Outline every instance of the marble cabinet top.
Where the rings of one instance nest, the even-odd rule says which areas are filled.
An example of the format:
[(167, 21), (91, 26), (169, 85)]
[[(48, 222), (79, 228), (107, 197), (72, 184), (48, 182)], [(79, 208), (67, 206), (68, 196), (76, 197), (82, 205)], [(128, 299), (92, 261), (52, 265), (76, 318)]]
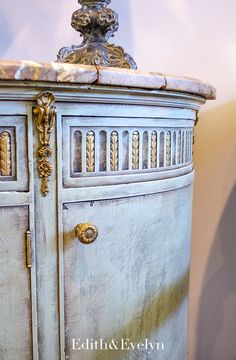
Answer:
[(41, 63), (30, 61), (0, 61), (0, 80), (38, 81), (45, 82), (69, 83), (90, 84), (103, 85), (120, 86), (158, 90), (174, 91), (195, 94), (203, 97), (206, 99), (215, 99), (216, 95), (216, 90), (210, 84), (194, 79), (183, 77), (168, 75), (155, 72), (145, 72), (137, 70), (133, 70), (114, 68), (101, 67), (55, 63)]

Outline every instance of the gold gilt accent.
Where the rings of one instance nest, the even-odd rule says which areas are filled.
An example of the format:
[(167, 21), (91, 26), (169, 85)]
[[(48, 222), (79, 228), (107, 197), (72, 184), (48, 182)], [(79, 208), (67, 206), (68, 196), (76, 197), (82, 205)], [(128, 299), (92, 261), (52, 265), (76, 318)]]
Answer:
[(166, 134), (166, 166), (170, 166), (171, 164), (171, 133), (169, 130)]
[(179, 129), (177, 137), (177, 164), (180, 164), (181, 162), (181, 132)]
[(41, 191), (43, 196), (47, 196), (49, 191), (48, 184), (49, 178), (52, 173), (52, 166), (49, 159), (52, 155), (52, 150), (50, 146), (50, 137), (55, 123), (56, 109), (54, 105), (55, 101), (54, 95), (50, 92), (42, 92), (37, 98), (37, 105), (33, 109), (33, 113), (35, 117), (35, 121), (39, 136), (40, 146), (37, 152), (38, 160), (37, 167), (40, 178), (42, 178)]
[(89, 131), (87, 134), (86, 141), (86, 168), (87, 172), (94, 172), (95, 170), (95, 135), (93, 131)]
[(110, 152), (110, 167), (111, 171), (117, 171), (118, 169), (118, 158), (119, 160), (118, 151), (118, 133), (115, 131), (114, 130), (111, 134)]
[(26, 245), (26, 266), (29, 270), (32, 266), (31, 251), (31, 231), (26, 231), (25, 235)]
[(11, 156), (11, 137), (9, 133), (5, 131), (1, 133), (0, 134), (0, 174), (3, 176), (11, 176), (11, 168), (12, 166), (11, 161), (12, 163)]
[(97, 238), (98, 234), (98, 230), (96, 226), (92, 224), (88, 223), (83, 223), (85, 224), (78, 224), (75, 229), (75, 233), (81, 243), (89, 245), (87, 244), (89, 244), (93, 243)]
[(157, 166), (157, 132), (155, 131), (153, 131), (151, 135), (151, 168), (156, 168)]
[(188, 162), (189, 145), (188, 138), (188, 131), (185, 131), (185, 162)]
[(132, 169), (139, 169), (139, 133), (138, 131), (134, 131), (132, 137)]

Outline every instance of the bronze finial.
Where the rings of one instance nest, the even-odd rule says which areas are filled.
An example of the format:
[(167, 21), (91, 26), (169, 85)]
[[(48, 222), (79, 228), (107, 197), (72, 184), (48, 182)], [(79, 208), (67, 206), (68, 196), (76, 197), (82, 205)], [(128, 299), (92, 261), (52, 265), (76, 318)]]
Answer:
[(110, 4), (111, 0), (78, 0), (79, 4), (81, 4), (81, 8), (73, 13), (71, 24), (74, 29), (82, 34), (83, 38), (82, 44), (78, 46), (65, 47), (60, 50), (57, 56), (57, 62), (76, 64), (103, 66), (109, 66), (123, 68), (137, 69), (137, 65), (131, 56), (124, 52), (124, 48), (108, 43), (108, 39), (118, 30), (119, 25), (118, 20), (118, 16), (114, 11), (107, 7)]

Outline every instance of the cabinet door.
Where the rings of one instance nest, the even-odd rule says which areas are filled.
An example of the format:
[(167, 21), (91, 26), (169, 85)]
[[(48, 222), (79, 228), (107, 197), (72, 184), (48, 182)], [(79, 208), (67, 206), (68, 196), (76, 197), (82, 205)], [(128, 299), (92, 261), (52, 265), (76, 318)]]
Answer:
[[(63, 215), (64, 233), (64, 314), (66, 359), (75, 360), (153, 359), (183, 360), (185, 355), (187, 312), (187, 299), (190, 233), (191, 229), (191, 186), (174, 191), (159, 194), (122, 199), (68, 204), (64, 204)], [(96, 225), (99, 234), (95, 242), (86, 246), (76, 238), (74, 229), (78, 223), (90, 223)], [(152, 342), (154, 349), (149, 345), (144, 342)], [(111, 343), (112, 349), (104, 349)], [(95, 339), (99, 342), (97, 350), (96, 348)], [(126, 344), (126, 339), (133, 343)], [(82, 343), (86, 350), (81, 349)], [(141, 343), (139, 349), (137, 343)]]
[(30, 284), (30, 273), (26, 266), (25, 232), (29, 229), (28, 206), (19, 206), (17, 207), (0, 207), (0, 325), (0, 360), (32, 360), (32, 344), (31, 321), (31, 307)]

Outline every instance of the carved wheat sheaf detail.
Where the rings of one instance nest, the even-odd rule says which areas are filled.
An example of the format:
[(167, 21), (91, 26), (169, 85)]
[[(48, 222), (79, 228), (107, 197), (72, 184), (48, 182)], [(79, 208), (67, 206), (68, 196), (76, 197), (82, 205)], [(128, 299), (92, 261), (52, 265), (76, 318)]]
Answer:
[(170, 166), (171, 164), (171, 133), (169, 130), (166, 134), (166, 166)]
[(151, 168), (156, 168), (157, 166), (157, 135), (156, 131), (153, 131), (151, 135)]
[(189, 145), (188, 138), (188, 131), (186, 131), (185, 134), (185, 162), (188, 162)]
[(181, 132), (179, 129), (177, 137), (177, 164), (180, 164), (181, 162)]
[(137, 131), (135, 131), (132, 136), (132, 169), (139, 169), (139, 140), (140, 142), (139, 132)]
[(119, 159), (118, 150), (118, 133), (115, 131), (114, 130), (111, 134), (110, 151), (110, 167), (111, 171), (117, 171), (118, 169), (118, 163)]
[(1, 176), (11, 176), (12, 161), (11, 158), (11, 137), (9, 133), (5, 131), (1, 133), (0, 134), (0, 172)]
[(86, 171), (89, 172), (94, 172), (95, 170), (95, 135), (93, 131), (89, 131), (87, 134), (86, 141)]

